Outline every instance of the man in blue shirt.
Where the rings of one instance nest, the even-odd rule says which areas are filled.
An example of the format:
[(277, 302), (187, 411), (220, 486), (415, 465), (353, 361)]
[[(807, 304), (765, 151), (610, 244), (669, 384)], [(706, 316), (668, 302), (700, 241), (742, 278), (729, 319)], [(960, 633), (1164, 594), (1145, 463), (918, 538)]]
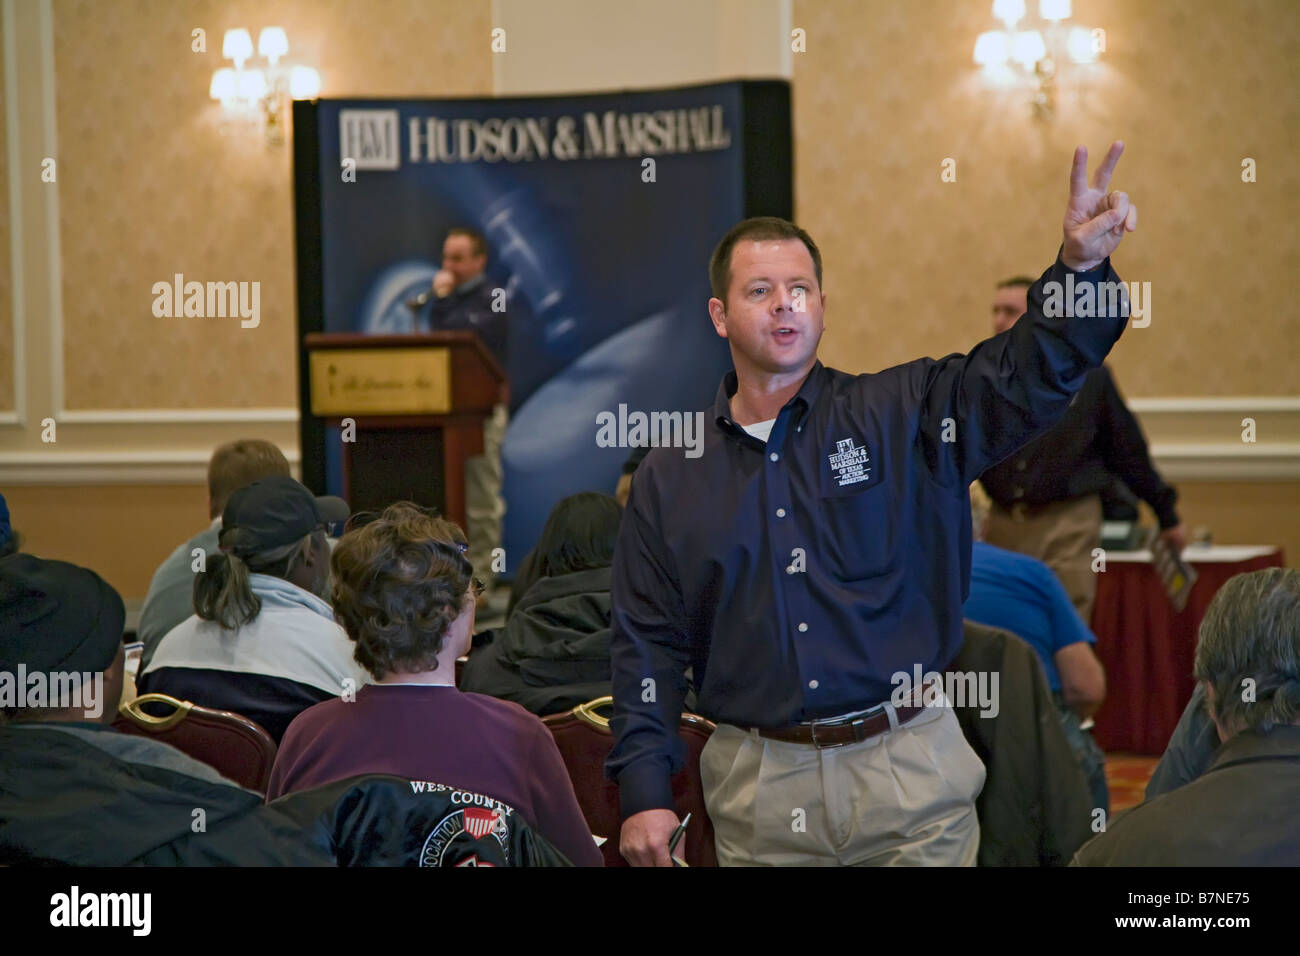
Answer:
[(824, 367), (816, 358), (825, 304), (818, 248), (805, 231), (778, 219), (746, 220), (724, 236), (711, 262), (710, 317), (730, 345), (735, 369), (723, 379), (700, 449), (653, 448), (638, 471), (620, 531), (612, 578), (613, 747), (606, 771), (619, 782), (622, 814), (621, 852), (634, 865), (671, 865), (667, 845), (676, 823), (670, 779), (685, 763), (677, 726), (690, 668), (702, 713), (719, 724), (701, 760), (701, 776), (721, 863), (973, 863), (979, 843), (974, 804), (985, 774), (948, 707), (917, 706), (912, 694), (897, 695), (899, 675), (944, 668), (960, 645), (970, 562), (969, 483), (1061, 417), (1088, 369), (1099, 365), (1124, 329), (1126, 308), (1097, 294), (1097, 282), (1119, 282), (1107, 259), (1137, 218), (1126, 194), (1107, 192), (1123, 144), (1116, 142), (1088, 185), (1086, 149), (1075, 150), (1061, 254), (1030, 291), (1028, 318), (963, 355), (917, 361), (875, 374), (853, 376)]
[(1109, 813), (1108, 789), (1104, 769), (1104, 755), (1091, 735), (1091, 718), (1105, 698), (1105, 672), (1092, 647), (1096, 640), (1077, 613), (1064, 586), (1050, 567), (1036, 558), (994, 546), (981, 540), (988, 519), (990, 501), (977, 483), (971, 486), (973, 542), (969, 594), (963, 609), (964, 618), (1012, 632), (1027, 642), (1039, 657), (1061, 717), (1064, 732), (1088, 780), (1095, 807)]

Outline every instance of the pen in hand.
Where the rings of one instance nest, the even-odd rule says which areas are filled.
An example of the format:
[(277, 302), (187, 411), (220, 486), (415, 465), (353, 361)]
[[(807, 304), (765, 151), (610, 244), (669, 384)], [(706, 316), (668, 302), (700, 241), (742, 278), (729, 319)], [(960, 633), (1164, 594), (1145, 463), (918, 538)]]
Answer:
[(678, 844), (684, 835), (686, 827), (691, 817), (691, 813), (688, 812), (670, 837), (669, 846), (669, 855), (673, 865), (686, 865), (678, 860), (673, 855)]

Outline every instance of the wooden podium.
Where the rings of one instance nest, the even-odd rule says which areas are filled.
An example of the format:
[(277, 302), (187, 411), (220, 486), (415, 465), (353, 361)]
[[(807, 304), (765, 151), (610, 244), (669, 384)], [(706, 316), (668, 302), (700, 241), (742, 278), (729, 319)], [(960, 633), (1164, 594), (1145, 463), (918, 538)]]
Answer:
[(342, 448), (343, 495), (354, 512), (378, 510), (400, 499), (434, 507), (465, 529), (466, 525), (465, 461), (483, 452), (483, 424), (505, 392), (505, 372), (475, 332), (444, 331), (418, 334), (372, 335), (349, 333), (312, 333), (305, 336), (311, 414), (344, 429)]

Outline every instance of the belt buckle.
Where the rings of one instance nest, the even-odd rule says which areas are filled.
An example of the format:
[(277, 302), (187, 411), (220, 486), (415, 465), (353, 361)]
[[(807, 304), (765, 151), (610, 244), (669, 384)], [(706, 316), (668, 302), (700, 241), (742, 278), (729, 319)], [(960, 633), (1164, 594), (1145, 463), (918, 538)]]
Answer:
[[(831, 749), (848, 745), (850, 742), (830, 743), (823, 745), (817, 741), (817, 728), (819, 724), (829, 726), (842, 726), (842, 723), (832, 723), (813, 721), (808, 724), (814, 747), (821, 749)], [(862, 715), (848, 722), (848, 726), (854, 728), (864, 724), (871, 711), (867, 711)], [(853, 744), (862, 741), (854, 739)], [(854, 735), (855, 739), (857, 735), (856, 729)]]

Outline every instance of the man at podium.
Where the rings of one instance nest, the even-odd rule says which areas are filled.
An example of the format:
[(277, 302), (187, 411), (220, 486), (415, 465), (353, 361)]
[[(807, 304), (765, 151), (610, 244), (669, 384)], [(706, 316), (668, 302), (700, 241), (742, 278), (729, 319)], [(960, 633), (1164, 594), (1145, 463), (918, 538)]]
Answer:
[[(485, 236), (470, 227), (450, 228), (443, 244), (442, 268), (433, 279), (431, 294), (416, 318), (419, 331), (469, 330), (477, 333), (504, 369), (508, 369), (508, 323), (505, 288), (494, 288), (486, 275), (487, 247)], [(505, 385), (491, 416), (484, 422), (484, 453), (466, 461), (466, 509), (469, 558), (478, 577), (490, 586), (495, 578), (491, 552), (500, 546), (505, 504), (501, 496), (503, 478), (501, 448), (508, 421), (508, 392)]]

